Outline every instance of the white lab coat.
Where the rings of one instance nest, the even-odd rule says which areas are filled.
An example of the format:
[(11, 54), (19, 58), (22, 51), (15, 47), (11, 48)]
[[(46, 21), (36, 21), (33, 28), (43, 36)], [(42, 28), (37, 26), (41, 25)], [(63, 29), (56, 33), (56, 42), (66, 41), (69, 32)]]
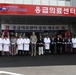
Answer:
[(50, 49), (50, 42), (51, 42), (50, 38), (45, 37), (44, 40), (45, 45), (45, 49), (48, 50)]
[(23, 39), (22, 38), (18, 38), (17, 40), (18, 50), (23, 50)]
[(28, 38), (24, 38), (24, 51), (29, 51), (29, 49), (30, 39)]
[(2, 47), (3, 41), (3, 40), (4, 39), (0, 38), (0, 51), (4, 50), (3, 49)]
[(7, 38), (5, 39), (4, 37), (3, 42), (3, 50), (4, 52), (8, 52), (9, 50), (10, 42), (9, 38)]
[(76, 38), (72, 38), (72, 47), (75, 48), (76, 48)]

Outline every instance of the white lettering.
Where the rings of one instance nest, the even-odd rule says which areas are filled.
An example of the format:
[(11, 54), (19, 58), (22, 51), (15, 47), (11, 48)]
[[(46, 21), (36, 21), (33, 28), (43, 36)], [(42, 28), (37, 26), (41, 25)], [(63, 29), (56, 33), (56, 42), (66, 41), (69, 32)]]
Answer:
[(63, 14), (69, 14), (69, 8), (64, 8), (63, 12), (65, 13)]
[(62, 8), (57, 8), (57, 14), (62, 14)]
[(53, 7), (51, 7), (49, 8), (50, 12), (48, 13), (55, 14), (55, 8)]
[(42, 13), (48, 13), (48, 7), (42, 7)]

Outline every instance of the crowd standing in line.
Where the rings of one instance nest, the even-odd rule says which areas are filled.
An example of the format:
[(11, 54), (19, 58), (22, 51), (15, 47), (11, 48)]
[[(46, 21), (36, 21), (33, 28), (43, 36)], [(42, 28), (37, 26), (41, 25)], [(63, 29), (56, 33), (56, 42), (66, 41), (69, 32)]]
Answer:
[(61, 37), (61, 35), (56, 36), (58, 37), (53, 36), (50, 38), (48, 34), (45, 35), (47, 36), (43, 38), (43, 37), (41, 34), (38, 38), (35, 33), (34, 31), (31, 36), (30, 37), (30, 38), (26, 35), (23, 39), (20, 34), (19, 38), (18, 36), (17, 39), (14, 35), (10, 36), (12, 37), (10, 38), (6, 35), (5, 34), (3, 39), (1, 34), (0, 39), (0, 56), (4, 55), (7, 56), (12, 55), (15, 56), (13, 55), (24, 56), (30, 55), (33, 56), (40, 55), (55, 54), (59, 54), (72, 53), (76, 53), (76, 36), (70, 37)]

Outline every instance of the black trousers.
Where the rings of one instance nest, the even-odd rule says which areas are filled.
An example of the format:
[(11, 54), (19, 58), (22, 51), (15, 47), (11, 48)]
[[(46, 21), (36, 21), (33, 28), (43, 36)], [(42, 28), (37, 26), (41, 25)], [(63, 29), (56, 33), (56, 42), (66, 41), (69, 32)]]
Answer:
[(24, 51), (24, 55), (27, 55), (25, 56), (29, 55), (29, 51)]
[(65, 51), (65, 44), (62, 44), (62, 52), (64, 55)]
[(8, 52), (4, 52), (5, 56), (9, 56), (11, 54)]
[(55, 44), (51, 44), (51, 53), (54, 54), (55, 52)]
[(0, 56), (2, 56), (2, 51), (0, 51)]
[(73, 48), (73, 53), (75, 53), (76, 55), (76, 48)]
[(45, 49), (45, 53), (43, 54), (47, 55), (50, 54), (50, 50), (49, 49)]
[(57, 54), (60, 54), (61, 50), (61, 44), (57, 44), (56, 47), (57, 52), (56, 50)]
[[(67, 53), (72, 53), (72, 49), (71, 44), (67, 44)], [(74, 53), (74, 50), (73, 51)]]
[(18, 50), (18, 55), (20, 56), (24, 55), (23, 50)]

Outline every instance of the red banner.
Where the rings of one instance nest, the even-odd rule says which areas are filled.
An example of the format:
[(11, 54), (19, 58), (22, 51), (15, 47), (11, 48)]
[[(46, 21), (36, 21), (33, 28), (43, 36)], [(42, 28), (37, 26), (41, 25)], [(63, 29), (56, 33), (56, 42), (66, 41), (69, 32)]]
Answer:
[(51, 6), (37, 5), (30, 5), (16, 4), (0, 4), (0, 14), (9, 15), (35, 15), (48, 16), (76, 16), (76, 7), (72, 7), (58, 6)]

